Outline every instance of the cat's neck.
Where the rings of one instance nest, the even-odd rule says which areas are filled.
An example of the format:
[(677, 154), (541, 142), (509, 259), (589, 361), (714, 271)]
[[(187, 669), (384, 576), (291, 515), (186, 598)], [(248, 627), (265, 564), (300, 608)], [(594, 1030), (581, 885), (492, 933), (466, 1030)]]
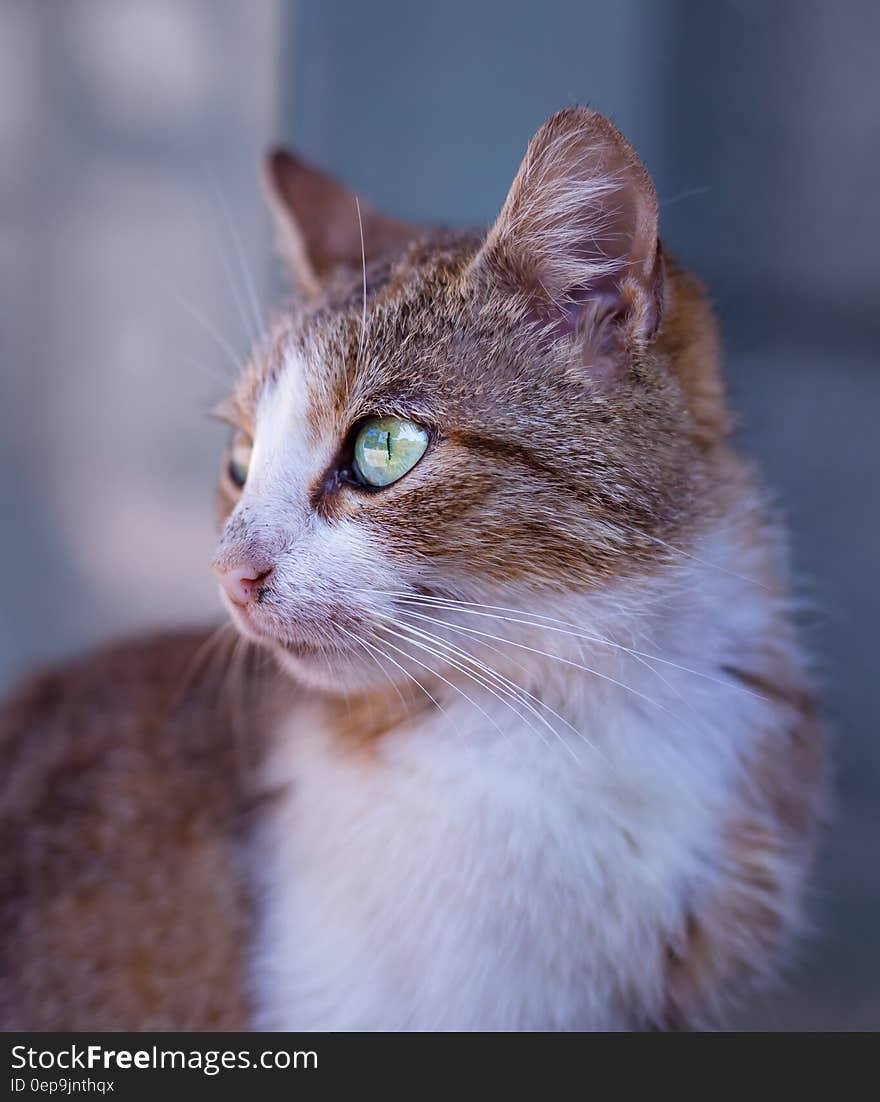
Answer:
[[(269, 904), (257, 959), (257, 985), (266, 993), (263, 1028), (439, 1028), (454, 1020), (505, 1029), (555, 1022), (559, 1028), (618, 1028), (629, 1024), (601, 994), (603, 982), (639, 985), (660, 958), (632, 932), (607, 923), (604, 913), (639, 913), (672, 936), (682, 920), (677, 885), (698, 879), (706, 853), (720, 847), (712, 800), (735, 783), (743, 736), (764, 722), (764, 702), (717, 676), (722, 636), (712, 585), (740, 592), (734, 615), (743, 618), (748, 584), (693, 561), (676, 584), (675, 618), (660, 598), (642, 620), (652, 628), (636, 654), (631, 637), (615, 646), (547, 631), (542, 649), (572, 655), (565, 662), (523, 651), (529, 663), (517, 683), (533, 695), (512, 699), (466, 680), (433, 688), (439, 696), (410, 715), (398, 699), (392, 723), (371, 726), (368, 712), (390, 702), (384, 694), (362, 697), (346, 720), (345, 706), (313, 699), (281, 723), (268, 771), (288, 794), (266, 821), (260, 853), (271, 855), (265, 883)], [(413, 953), (425, 955), (424, 930), (429, 930), (438, 988), (413, 995), (403, 980), (391, 991), (386, 985)], [(479, 964), (499, 956), (492, 982), (480, 980)], [(567, 945), (568, 965), (554, 981), (558, 946)], [(621, 612), (630, 602), (622, 590), (616, 597)], [(578, 927), (585, 935), (572, 940), (566, 931)], [(602, 981), (584, 982), (590, 968)]]

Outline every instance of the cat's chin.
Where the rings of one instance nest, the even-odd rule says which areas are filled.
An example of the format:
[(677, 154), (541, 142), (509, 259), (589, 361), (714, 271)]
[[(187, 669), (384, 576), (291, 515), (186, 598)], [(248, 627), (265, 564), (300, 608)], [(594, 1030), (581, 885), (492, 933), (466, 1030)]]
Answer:
[(338, 652), (332, 654), (318, 649), (301, 646), (274, 644), (272, 648), (279, 666), (285, 674), (301, 684), (332, 695), (344, 696), (373, 689), (375, 681), (375, 666), (371, 669), (359, 654), (349, 656)]

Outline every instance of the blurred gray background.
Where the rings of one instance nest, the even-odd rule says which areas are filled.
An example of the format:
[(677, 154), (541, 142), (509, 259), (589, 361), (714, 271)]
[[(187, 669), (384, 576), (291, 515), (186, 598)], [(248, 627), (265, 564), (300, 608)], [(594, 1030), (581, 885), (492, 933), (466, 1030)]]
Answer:
[(787, 988), (751, 1008), (739, 1024), (753, 1029), (876, 1029), (880, 1024), (880, 764), (878, 664), (871, 633), (878, 621), (880, 438), (880, 217), (880, 7), (874, 1), (570, 0), (466, 2), (222, 0), (1, 0), (0, 7), (0, 268), (2, 291), (0, 427), (4, 509), (0, 561), (0, 685), (33, 666), (119, 632), (219, 615), (207, 565), (213, 541), (212, 484), (223, 433), (204, 416), (226, 386), (253, 327), (245, 267), (263, 304), (280, 292), (256, 176), (259, 151), (281, 136), (394, 214), (450, 224), (485, 223), (495, 215), (532, 131), (556, 108), (577, 100), (608, 112), (634, 143), (658, 183), (664, 240), (713, 288), (726, 339), (728, 376), (745, 446), (758, 456), (789, 524), (808, 634), (820, 664), (837, 748), (837, 821), (826, 842), (814, 899), (815, 937)]

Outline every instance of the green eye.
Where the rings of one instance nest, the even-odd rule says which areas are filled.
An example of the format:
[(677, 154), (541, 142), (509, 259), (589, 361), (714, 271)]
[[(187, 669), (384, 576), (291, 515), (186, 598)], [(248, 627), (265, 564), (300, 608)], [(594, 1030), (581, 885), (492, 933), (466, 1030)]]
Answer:
[(426, 450), (428, 443), (428, 433), (424, 428), (410, 421), (388, 416), (368, 419), (357, 433), (354, 448), (354, 461), (356, 473), (362, 482), (372, 487), (383, 487), (394, 483), (415, 466)]
[(237, 432), (234, 437), (230, 449), (227, 470), (230, 479), (235, 486), (240, 489), (244, 486), (247, 478), (251, 458), (252, 444), (249, 438), (243, 432)]

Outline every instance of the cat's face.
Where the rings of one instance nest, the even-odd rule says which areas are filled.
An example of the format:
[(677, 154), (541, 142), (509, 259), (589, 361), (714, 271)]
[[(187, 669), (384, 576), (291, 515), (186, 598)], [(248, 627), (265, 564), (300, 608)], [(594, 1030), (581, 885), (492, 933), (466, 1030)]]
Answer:
[[(367, 211), (363, 221), (366, 267), (361, 267), (359, 209), (341, 198), (341, 189), (291, 161), (275, 158), (276, 182), (286, 219), (305, 202), (309, 230), (290, 220), (284, 228), (302, 296), (248, 368), (224, 411), (236, 433), (221, 474), (221, 508), (225, 525), (215, 564), (234, 621), (245, 634), (271, 646), (299, 676), (333, 689), (375, 683), (378, 664), (395, 680), (416, 661), (438, 670), (451, 655), (423, 637), (414, 652), (412, 628), (401, 646), (400, 611), (453, 600), (538, 610), (545, 596), (587, 597), (620, 578), (654, 570), (668, 542), (683, 542), (698, 518), (704, 463), (693, 416), (656, 332), (665, 290), (656, 243), (656, 207), (652, 188), (630, 149), (605, 121), (585, 111), (559, 115), (538, 133), (498, 223), (485, 241), (468, 235), (417, 233)], [(329, 202), (329, 225), (317, 220), (313, 206)]]

